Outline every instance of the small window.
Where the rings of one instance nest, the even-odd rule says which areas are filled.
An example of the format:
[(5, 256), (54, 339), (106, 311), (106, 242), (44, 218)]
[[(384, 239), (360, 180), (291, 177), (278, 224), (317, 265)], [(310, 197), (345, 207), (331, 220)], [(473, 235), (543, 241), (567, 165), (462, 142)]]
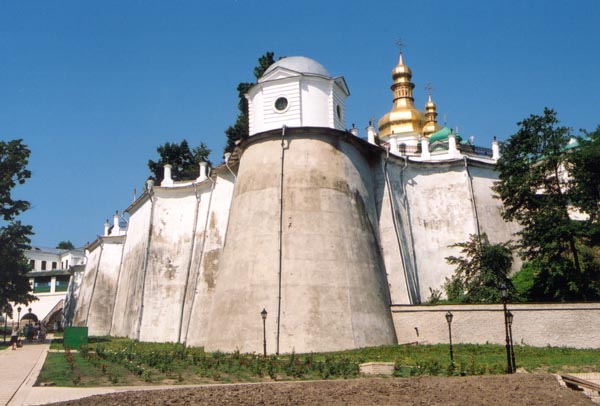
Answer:
[(288, 102), (287, 98), (283, 97), (278, 97), (280, 98), (277, 98), (274, 105), (276, 110), (279, 112), (282, 112), (286, 110), (288, 106)]
[(53, 270), (57, 269), (57, 262), (54, 262), (53, 260), (52, 264), (52, 268)]
[(338, 119), (341, 119), (341, 114), (342, 116), (341, 109), (340, 105), (336, 105), (336, 112)]
[(46, 261), (41, 261), (41, 270), (46, 270), (46, 268), (47, 264)]
[(30, 260), (29, 263), (31, 267), (31, 269), (35, 269), (35, 260)]

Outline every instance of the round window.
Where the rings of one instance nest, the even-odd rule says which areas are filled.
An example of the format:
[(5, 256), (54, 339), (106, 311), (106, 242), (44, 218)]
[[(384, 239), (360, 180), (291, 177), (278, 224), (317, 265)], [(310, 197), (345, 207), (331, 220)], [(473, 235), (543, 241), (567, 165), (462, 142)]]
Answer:
[(276, 99), (275, 104), (275, 109), (280, 112), (285, 110), (288, 106), (288, 100), (284, 97), (280, 97)]

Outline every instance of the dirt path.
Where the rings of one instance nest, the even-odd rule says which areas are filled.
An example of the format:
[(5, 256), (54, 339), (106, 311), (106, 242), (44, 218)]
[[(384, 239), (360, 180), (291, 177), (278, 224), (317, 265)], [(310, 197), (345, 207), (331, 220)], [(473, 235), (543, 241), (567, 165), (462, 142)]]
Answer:
[(517, 374), (513, 375), (461, 377), (421, 377), (406, 379), (363, 379), (332, 381), (267, 383), (244, 385), (224, 385), (193, 388), (130, 392), (90, 397), (74, 401), (56, 403), (60, 405), (142, 405), (146, 406), (161, 405), (386, 405), (407, 406), (426, 405), (463, 406), (486, 405), (509, 406), (523, 405), (530, 406), (589, 406), (594, 404), (591, 400), (581, 393), (560, 387), (555, 377), (551, 375)]

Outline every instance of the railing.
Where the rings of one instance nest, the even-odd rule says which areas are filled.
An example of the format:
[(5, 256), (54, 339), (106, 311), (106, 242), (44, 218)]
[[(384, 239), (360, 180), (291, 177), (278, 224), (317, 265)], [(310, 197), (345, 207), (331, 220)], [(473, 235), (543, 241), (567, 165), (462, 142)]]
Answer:
[(33, 292), (36, 293), (47, 293), (51, 291), (51, 287), (46, 285), (42, 286), (34, 286)]
[(58, 285), (58, 283), (55, 287), (55, 292), (64, 292), (68, 290), (68, 285)]
[(463, 154), (468, 155), (483, 156), (492, 157), (493, 153), (492, 149), (471, 145), (460, 145), (459, 149)]

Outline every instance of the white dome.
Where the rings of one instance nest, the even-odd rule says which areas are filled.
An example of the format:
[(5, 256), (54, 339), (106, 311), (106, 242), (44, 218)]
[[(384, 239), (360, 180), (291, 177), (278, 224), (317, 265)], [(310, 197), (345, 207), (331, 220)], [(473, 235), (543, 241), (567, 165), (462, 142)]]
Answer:
[(274, 63), (265, 71), (265, 75), (278, 67), (280, 67), (304, 74), (310, 74), (331, 77), (325, 67), (316, 61), (310, 58), (301, 56), (294, 56), (290, 57), (285, 57)]

